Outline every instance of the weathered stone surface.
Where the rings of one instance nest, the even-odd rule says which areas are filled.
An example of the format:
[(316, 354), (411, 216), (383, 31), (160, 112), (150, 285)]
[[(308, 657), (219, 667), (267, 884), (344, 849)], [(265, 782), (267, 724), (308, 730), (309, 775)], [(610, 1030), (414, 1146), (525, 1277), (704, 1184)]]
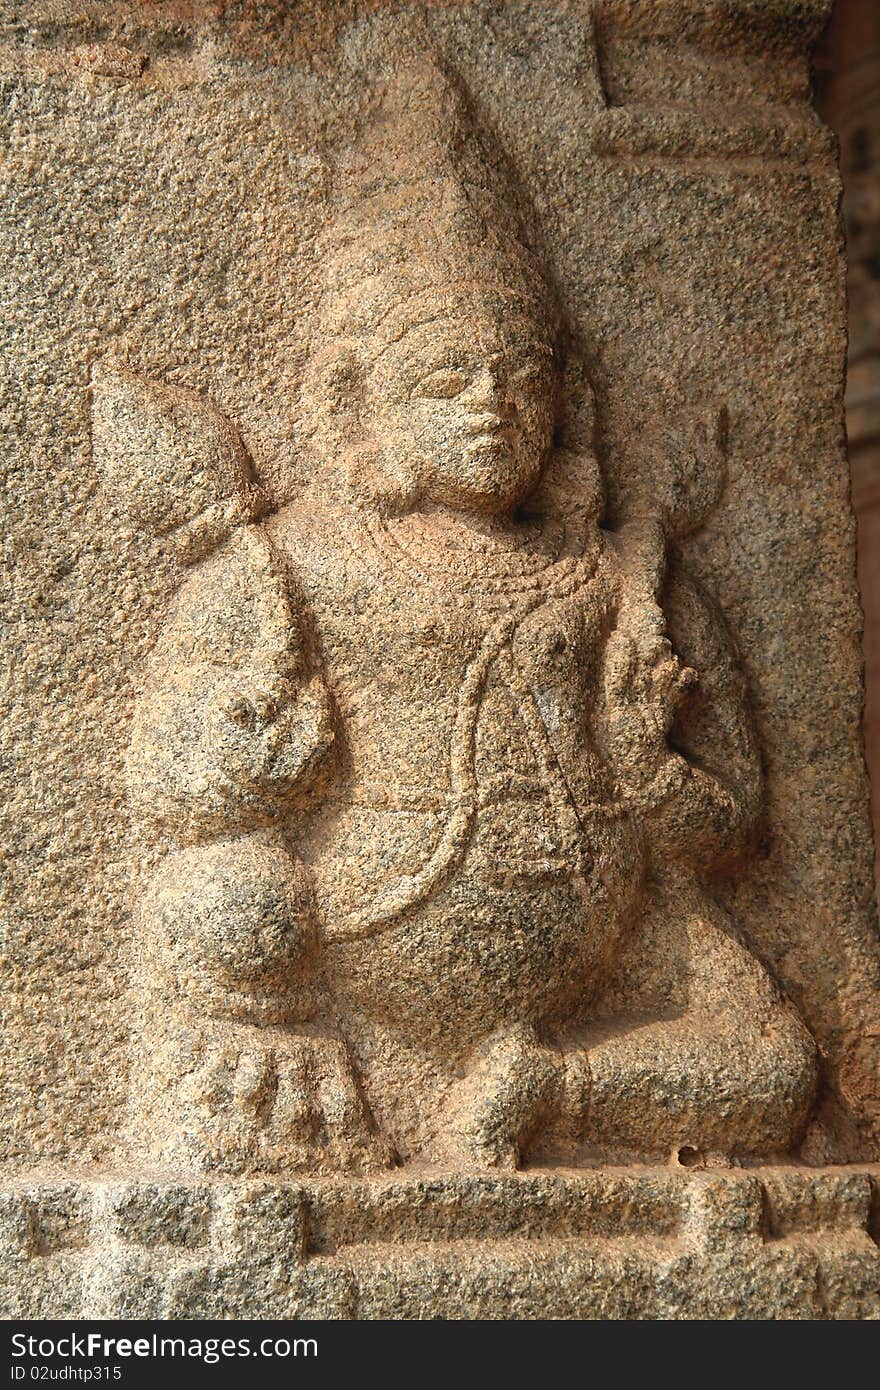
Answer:
[(808, 56), (825, 4), (621, 3), (387, 6), (150, 6), (17, 7), (1, 28), (12, 348), (7, 384), (11, 653), (3, 743), (10, 776), (5, 1101), (6, 1292), (12, 1314), (115, 1316), (863, 1317), (880, 1315), (871, 1183), (880, 1132), (878, 953), (860, 718), (859, 614), (842, 432), (843, 298), (833, 142), (810, 108)]
[(8, 1253), (0, 1277), (0, 1310), (5, 1317), (38, 1317), (50, 1307), (69, 1317), (227, 1318), (248, 1316), (374, 1318), (880, 1318), (880, 1260), (870, 1211), (880, 1192), (877, 1168), (682, 1173), (661, 1169), (456, 1176), (444, 1175), (198, 1186), (143, 1180), (19, 1183), (5, 1194), (1, 1229)]
[[(880, 184), (877, 173), (880, 138), (880, 13), (870, 0), (836, 0), (831, 22), (816, 57), (819, 109), (839, 138), (847, 246), (848, 354), (846, 420), (854, 509), (857, 518), (859, 587), (865, 612), (864, 643), (866, 682), (864, 721), (867, 763), (871, 782), (875, 843), (880, 825), (880, 255)], [(880, 862), (875, 858), (875, 872), (880, 872)]]

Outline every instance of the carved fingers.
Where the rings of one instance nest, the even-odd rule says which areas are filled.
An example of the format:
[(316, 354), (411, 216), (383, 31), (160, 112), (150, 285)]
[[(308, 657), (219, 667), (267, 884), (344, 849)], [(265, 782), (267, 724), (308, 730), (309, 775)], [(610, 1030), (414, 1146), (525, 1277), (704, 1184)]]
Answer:
[(333, 732), (329, 697), (322, 681), (316, 680), (298, 690), (284, 678), (259, 682), (248, 680), (230, 681), (215, 693), (205, 712), (205, 744), (217, 777), (230, 786), (288, 789), (311, 770), (332, 742)]
[(615, 769), (624, 785), (640, 784), (653, 777), (659, 767), (669, 756), (667, 738), (677, 713), (698, 685), (698, 674), (693, 668), (683, 665), (666, 637), (654, 632), (645, 633), (623, 626), (613, 633), (608, 644), (603, 684), (605, 736)]
[(280, 710), (294, 699), (294, 691), (289, 681), (280, 680), (272, 685), (268, 681), (265, 687), (247, 684), (220, 693), (216, 701), (216, 709), (219, 716), (231, 722), (244, 731), (252, 732), (259, 728), (266, 729), (274, 722)]

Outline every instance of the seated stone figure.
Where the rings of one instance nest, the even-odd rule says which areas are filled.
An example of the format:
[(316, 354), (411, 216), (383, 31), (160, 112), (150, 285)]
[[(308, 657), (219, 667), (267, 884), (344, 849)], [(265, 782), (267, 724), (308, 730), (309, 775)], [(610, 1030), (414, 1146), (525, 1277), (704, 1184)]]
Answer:
[(723, 486), (723, 448), (714, 436), (645, 472), (613, 530), (603, 527), (603, 489), (587, 424), (589, 394), (564, 351), (559, 315), (509, 191), (455, 103), (419, 135), (428, 172), (413, 174), (403, 127), (400, 156), (365, 148), (321, 250), (321, 283), (301, 406), (312, 480), (297, 499), (267, 519), (245, 521), (190, 573), (151, 660), (131, 742), (131, 794), (164, 853), (143, 890), (144, 963), (156, 1008), (138, 1104), (152, 1115), (152, 1154), (230, 1169), (379, 1167), (394, 1161), (474, 1167), (706, 1154), (726, 1160), (789, 1153), (802, 1136), (815, 1090), (815, 1049), (806, 1029), (711, 896), (712, 874), (734, 871), (761, 809), (760, 763), (735, 655), (722, 618), (698, 587), (667, 567), (669, 542), (704, 520)]

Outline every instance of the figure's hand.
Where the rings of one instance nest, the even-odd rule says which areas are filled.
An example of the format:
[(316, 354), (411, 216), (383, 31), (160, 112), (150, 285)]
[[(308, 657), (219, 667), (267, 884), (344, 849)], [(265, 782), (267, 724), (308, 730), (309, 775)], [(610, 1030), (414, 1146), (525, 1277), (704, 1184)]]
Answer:
[(294, 692), (286, 681), (268, 687), (244, 680), (237, 683), (231, 682), (216, 692), (207, 710), (205, 719), (208, 751), (216, 770), (225, 781), (245, 785), (256, 785), (265, 778), (281, 738), (286, 720), (282, 718), (282, 712), (288, 709)]
[(611, 635), (606, 654), (604, 689), (606, 741), (619, 779), (627, 787), (645, 785), (669, 758), (668, 736), (678, 710), (698, 684), (697, 672), (681, 663), (664, 636), (652, 633), (643, 637), (623, 627)]
[(329, 700), (323, 683), (317, 680), (299, 689), (283, 677), (260, 682), (248, 680), (230, 681), (215, 694), (206, 714), (206, 738), (209, 754), (216, 772), (224, 783), (244, 789), (272, 785), (282, 788), (298, 780), (326, 750), (332, 738)]
[(230, 723), (245, 732), (263, 734), (275, 722), (281, 710), (292, 703), (295, 691), (290, 681), (279, 679), (261, 684), (244, 681), (223, 690), (215, 698), (215, 718)]

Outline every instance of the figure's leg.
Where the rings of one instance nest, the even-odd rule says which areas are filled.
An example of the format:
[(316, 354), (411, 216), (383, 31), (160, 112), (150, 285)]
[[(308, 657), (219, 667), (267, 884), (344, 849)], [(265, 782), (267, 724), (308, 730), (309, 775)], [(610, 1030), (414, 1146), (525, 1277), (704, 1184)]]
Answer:
[(308, 1024), (320, 1002), (319, 961), (309, 885), (304, 870), (281, 845), (253, 836), (192, 847), (167, 856), (153, 876), (142, 901), (143, 940), (140, 969), (151, 1047), (134, 1059), (133, 1126), (138, 1147), (156, 1161), (235, 1172), (384, 1166), (389, 1154), (371, 1124), (345, 1044), (336, 1039), (309, 1035)]
[(756, 958), (730, 934), (728, 921), (716, 906), (692, 890), (688, 895), (672, 896), (634, 942), (620, 977), (647, 978), (654, 970), (654, 1004), (665, 1017), (630, 1017), (595, 1025), (567, 1055), (569, 1110), (581, 1103), (580, 1141), (604, 1154), (663, 1155), (684, 1150), (690, 1155), (765, 1156), (788, 1154), (801, 1140), (816, 1088), (816, 1048), (806, 1028)]
[(516, 1169), (527, 1146), (556, 1112), (562, 1090), (563, 1074), (561, 1053), (542, 1044), (531, 1025), (521, 1024), (494, 1033), (470, 1056), (463, 1079), (450, 1089), (443, 1112), (443, 1127), (439, 1136), (438, 1158), (458, 1166)]

